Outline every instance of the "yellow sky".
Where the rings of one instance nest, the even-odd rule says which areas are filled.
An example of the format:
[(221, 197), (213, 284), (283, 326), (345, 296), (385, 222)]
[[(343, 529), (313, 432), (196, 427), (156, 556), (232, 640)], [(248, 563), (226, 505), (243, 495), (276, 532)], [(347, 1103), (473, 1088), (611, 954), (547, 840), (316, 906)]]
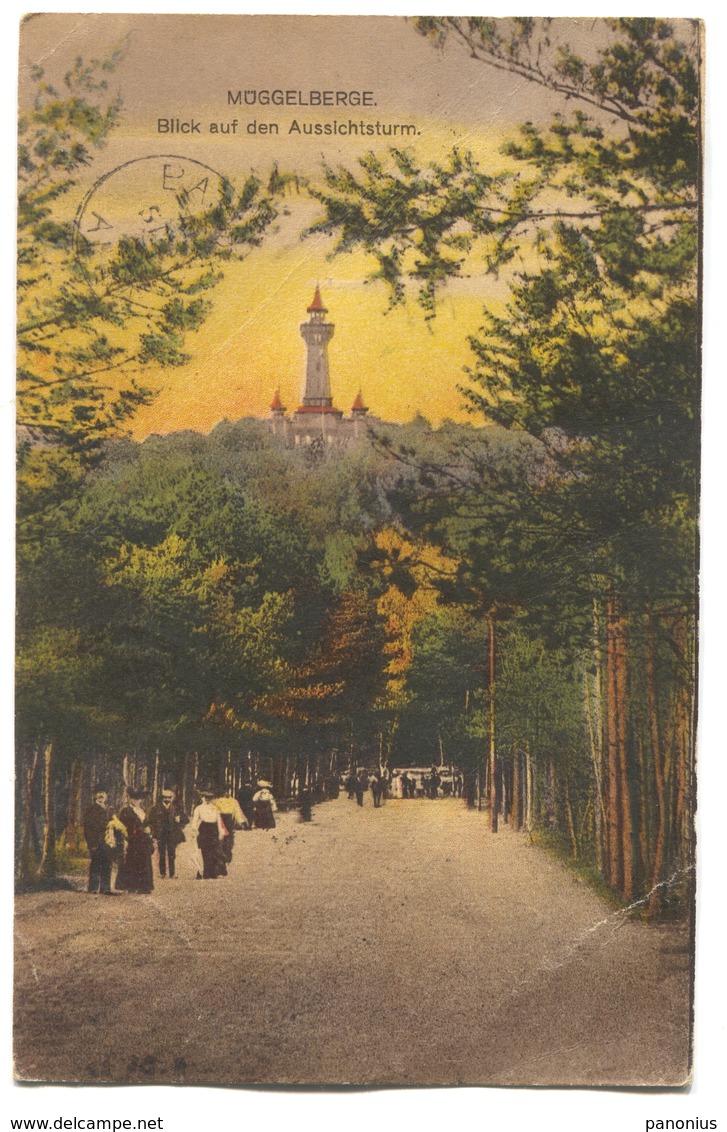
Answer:
[[(116, 225), (119, 212), (134, 217), (158, 199), (158, 166), (138, 159), (168, 153), (202, 163), (235, 181), (254, 169), (265, 176), (273, 164), (315, 178), (323, 162), (352, 164), (365, 149), (386, 150), (387, 139), (325, 138), (287, 134), (291, 122), (355, 121), (415, 124), (419, 135), (405, 142), (427, 161), (444, 157), (453, 144), (472, 149), (487, 169), (500, 168), (500, 142), (524, 118), (546, 121), (559, 104), (540, 89), (488, 69), (459, 50), (435, 51), (403, 18), (90, 15), (41, 14), (26, 20), (21, 39), (21, 105), (30, 87), (29, 65), (39, 62), (57, 84), (77, 54), (89, 60), (123, 41), (126, 57), (109, 82), (123, 97), (124, 119), (66, 204), (73, 215), (98, 178), (106, 178), (84, 213), (87, 226), (96, 214)], [(435, 322), (428, 326), (415, 302), (388, 313), (385, 288), (364, 283), (372, 264), (361, 254), (331, 258), (331, 241), (321, 238), (300, 239), (300, 231), (317, 213), (309, 200), (293, 197), (277, 232), (243, 261), (226, 267), (224, 282), (211, 294), (215, 309), (201, 331), (188, 340), (193, 360), (182, 368), (149, 374), (144, 380), (160, 391), (153, 404), (139, 412), (134, 429), (137, 436), (189, 427), (206, 431), (221, 419), (265, 414), (277, 387), (287, 407), (296, 407), (302, 393), (305, 346), (298, 330), (317, 283), (336, 329), (329, 349), (334, 402), (347, 411), (360, 387), (371, 410), (385, 419), (407, 420), (418, 410), (434, 421), (463, 415), (457, 385), (469, 356), (465, 337), (479, 327), (484, 302), (502, 303), (503, 287), (479, 272), (447, 289)], [(368, 91), (374, 106), (352, 109), (228, 106), (227, 91), (296, 90)], [(193, 134), (159, 133), (159, 118), (200, 124)], [(254, 121), (278, 124), (278, 136), (249, 135), (246, 127)], [(228, 123), (237, 118), (236, 135), (210, 134), (210, 123)], [(585, 25), (569, 20), (569, 39), (577, 40)]]

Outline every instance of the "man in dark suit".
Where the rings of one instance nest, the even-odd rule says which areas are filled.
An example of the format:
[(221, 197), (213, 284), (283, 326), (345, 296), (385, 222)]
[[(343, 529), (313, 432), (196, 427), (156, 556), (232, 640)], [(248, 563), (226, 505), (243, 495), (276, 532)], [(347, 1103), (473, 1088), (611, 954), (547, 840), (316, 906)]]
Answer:
[(90, 855), (90, 862), (88, 888), (89, 893), (100, 893), (104, 895), (117, 895), (111, 891), (111, 875), (114, 850), (106, 843), (106, 833), (113, 815), (108, 808), (108, 794), (104, 787), (98, 785), (93, 796), (93, 801), (84, 813), (83, 824), (84, 835)]
[(177, 847), (186, 839), (182, 828), (188, 823), (188, 818), (178, 807), (174, 799), (174, 792), (170, 789), (163, 789), (160, 802), (156, 803), (147, 815), (147, 822), (158, 849), (160, 877), (164, 878), (167, 874), (167, 863), (170, 878), (175, 878), (175, 860)]

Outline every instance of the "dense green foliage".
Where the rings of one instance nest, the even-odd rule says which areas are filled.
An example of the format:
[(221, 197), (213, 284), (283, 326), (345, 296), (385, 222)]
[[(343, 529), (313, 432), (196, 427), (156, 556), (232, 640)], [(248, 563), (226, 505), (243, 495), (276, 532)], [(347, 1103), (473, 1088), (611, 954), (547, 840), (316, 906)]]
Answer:
[[(528, 122), (505, 148), (507, 170), (493, 175), (463, 151), (427, 168), (410, 151), (363, 156), (356, 171), (326, 168), (315, 230), (337, 236), (339, 253), (363, 246), (396, 303), (414, 287), (426, 318), (435, 317), (440, 289), (464, 270), (499, 271), (510, 287), (506, 311), (485, 309), (461, 390), (479, 428), (446, 425), (435, 431), (420, 419), (350, 450), (321, 453), (280, 448), (261, 422), (223, 423), (206, 438), (190, 433), (144, 442), (110, 441), (128, 405), (99, 392), (88, 351), (96, 348), (101, 369), (110, 363), (102, 324), (135, 321), (111, 283), (98, 310), (84, 312), (85, 346), (76, 343), (77, 312), (52, 293), (53, 345), (61, 400), (43, 385), (33, 419), (55, 427), (64, 444), (26, 446), (21, 484), (18, 698), (23, 775), (30, 813), (38, 751), (54, 749), (57, 787), (70, 820), (82, 781), (103, 770), (116, 780), (196, 782), (264, 769), (283, 796), (351, 764), (421, 765), (447, 761), (464, 769), (469, 803), (488, 806), (494, 831), (499, 819), (547, 835), (625, 899), (643, 902), (652, 914), (684, 904), (691, 883), (699, 358), (697, 293), (699, 180), (698, 59), (691, 26), (647, 19), (612, 21), (590, 60), (557, 43), (549, 22), (425, 19), (416, 26), (446, 49), (462, 41), (475, 57), (569, 97), (576, 109), (539, 129)], [(144, 324), (126, 361), (170, 364), (181, 357), (181, 334), (204, 314), (196, 294), (212, 280), (216, 225), (248, 209), (242, 242), (255, 243), (275, 207), (252, 182), (191, 232), (184, 223), (158, 246), (117, 249), (117, 277), (147, 278), (162, 302), (153, 332)], [(169, 281), (168, 259), (191, 250), (203, 274)], [(87, 141), (101, 140), (115, 110), (82, 118)], [(43, 352), (38, 321), (23, 349)], [(87, 417), (87, 379), (98, 407)], [(28, 295), (39, 291), (29, 260)], [(43, 238), (42, 215), (27, 230)]]

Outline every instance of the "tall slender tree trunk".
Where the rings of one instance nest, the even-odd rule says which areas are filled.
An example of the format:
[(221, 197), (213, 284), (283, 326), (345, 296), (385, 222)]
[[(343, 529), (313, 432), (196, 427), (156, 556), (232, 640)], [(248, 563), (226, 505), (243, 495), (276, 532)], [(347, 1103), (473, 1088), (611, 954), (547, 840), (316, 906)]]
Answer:
[(572, 860), (577, 861), (579, 856), (579, 850), (578, 841), (572, 808), (570, 798), (568, 775), (564, 774), (564, 806), (569, 836), (571, 843)]
[(675, 817), (675, 863), (678, 869), (687, 869), (691, 863), (693, 834), (693, 809), (694, 789), (692, 705), (694, 682), (693, 662), (690, 657), (688, 619), (683, 611), (678, 614), (673, 633), (673, 639), (679, 660), (678, 687), (676, 700), (675, 725), (676, 782)]
[(546, 757), (543, 823), (546, 829), (551, 830), (556, 828), (557, 821), (556, 804), (557, 793), (555, 764), (552, 754), (549, 752)]
[(513, 757), (511, 800), (510, 822), (513, 829), (518, 830), (522, 829), (522, 789), (521, 782), (522, 760), (522, 755), (519, 749), (513, 749)]
[(528, 833), (532, 832), (533, 826), (533, 772), (532, 759), (530, 747), (530, 741), (526, 740), (524, 745), (525, 749), (525, 828)]
[(189, 769), (189, 752), (185, 750), (179, 767), (178, 782), (178, 801), (183, 811), (187, 814), (190, 812)]
[(157, 748), (155, 752), (152, 791), (152, 804), (155, 805), (157, 801), (160, 786), (159, 783), (160, 757), (160, 753)]
[(616, 629), (616, 650), (615, 648), (619, 770), (621, 782), (620, 789), (623, 874), (623, 895), (629, 901), (633, 899), (635, 888), (633, 841), (633, 822), (629, 767), (627, 730), (628, 710), (628, 683), (626, 621), (619, 607)]
[(21, 832), (17, 866), (18, 879), (24, 882), (30, 881), (37, 858), (34, 852), (36, 848), (34, 800), (36, 780), (39, 761), (39, 744), (34, 744), (32, 751), (32, 757), (28, 758), (28, 752), (24, 751), (23, 766)]
[(650, 873), (650, 888), (648, 904), (648, 915), (652, 917), (657, 915), (661, 906), (661, 885), (663, 878), (663, 873), (667, 815), (664, 756), (661, 740), (657, 710), (655, 667), (655, 645), (653, 612), (649, 602), (646, 609), (646, 681), (650, 736), (653, 760), (656, 810), (656, 825), (653, 854)]
[(637, 735), (635, 739), (639, 787), (638, 809), (639, 817), (636, 827), (640, 857), (642, 865), (645, 884), (648, 884), (653, 856), (654, 833), (653, 828), (654, 809), (653, 790), (653, 777), (651, 764), (647, 756), (647, 748), (650, 744), (645, 743), (641, 735)]
[(53, 743), (50, 741), (45, 743), (43, 751), (44, 814), (43, 843), (41, 857), (38, 867), (38, 877), (44, 879), (53, 879), (56, 874), (56, 832), (54, 806), (54, 780)]
[(488, 614), (489, 646), (488, 690), (489, 710), (489, 771), (488, 775), (489, 783), (490, 825), (491, 832), (496, 833), (498, 829), (498, 800), (496, 754), (495, 675), (495, 620), (494, 611), (490, 610)]
[(606, 624), (606, 713), (608, 758), (607, 763), (608, 773), (607, 777), (606, 880), (613, 889), (622, 891), (624, 880), (621, 795), (622, 780), (620, 770), (621, 763), (619, 747), (620, 736), (618, 713), (617, 648), (616, 644), (618, 617), (616, 598), (611, 590), (607, 599)]
[(504, 761), (502, 761), (500, 771), (500, 808), (504, 824), (508, 824), (509, 820), (510, 804), (510, 796), (508, 771)]
[(601, 644), (600, 621), (598, 602), (594, 597), (593, 604), (593, 655), (595, 668), (593, 680), (593, 697), (589, 683), (588, 665), (584, 665), (584, 696), (595, 790), (594, 817), (594, 837), (597, 869), (601, 875), (605, 875), (604, 835), (607, 828), (606, 801), (604, 791), (603, 742), (603, 706), (602, 702), (603, 656)]
[(64, 843), (71, 852), (75, 852), (79, 849), (81, 816), (82, 810), (82, 795), (84, 771), (84, 764), (82, 759), (77, 758), (72, 761), (68, 801), (64, 834)]

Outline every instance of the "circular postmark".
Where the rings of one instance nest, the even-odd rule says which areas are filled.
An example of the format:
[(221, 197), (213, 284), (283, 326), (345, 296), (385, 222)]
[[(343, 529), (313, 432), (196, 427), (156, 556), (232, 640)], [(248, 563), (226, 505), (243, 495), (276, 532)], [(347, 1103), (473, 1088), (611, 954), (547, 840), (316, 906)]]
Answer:
[(176, 154), (156, 154), (130, 159), (106, 173), (96, 181), (79, 206), (74, 221), (75, 251), (81, 254), (113, 247), (124, 237), (149, 242), (162, 240), (173, 229), (178, 229), (184, 219), (204, 212), (211, 208), (219, 198), (220, 189), (229, 185), (227, 179), (211, 167), (196, 159)]

